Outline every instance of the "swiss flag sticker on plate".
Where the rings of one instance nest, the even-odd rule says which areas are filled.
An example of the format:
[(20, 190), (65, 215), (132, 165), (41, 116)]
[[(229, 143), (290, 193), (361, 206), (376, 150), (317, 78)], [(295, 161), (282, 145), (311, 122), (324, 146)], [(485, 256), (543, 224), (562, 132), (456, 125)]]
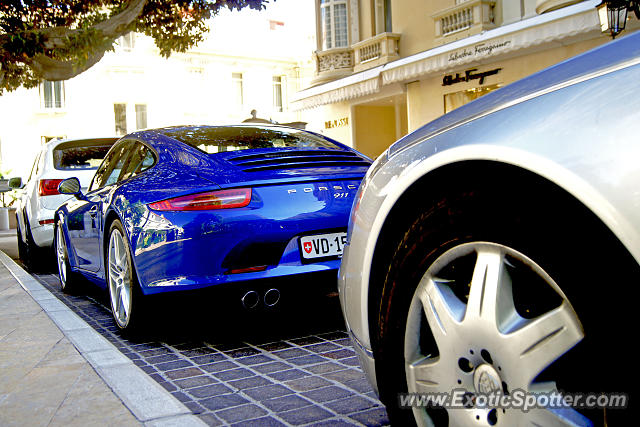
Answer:
[(307, 254), (311, 253), (312, 249), (312, 243), (310, 242), (304, 242), (303, 248)]

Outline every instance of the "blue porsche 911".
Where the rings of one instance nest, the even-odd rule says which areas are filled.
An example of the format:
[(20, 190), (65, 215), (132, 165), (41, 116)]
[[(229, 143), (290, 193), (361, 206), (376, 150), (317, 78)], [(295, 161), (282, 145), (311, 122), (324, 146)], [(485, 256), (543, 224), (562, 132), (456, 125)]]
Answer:
[(281, 126), (262, 125), (170, 127), (136, 132), (121, 138), (109, 151), (84, 195), (76, 178), (69, 178), (59, 184), (60, 193), (76, 195), (55, 213), (55, 247), (62, 289), (68, 292), (78, 285), (79, 274), (108, 290), (114, 319), (120, 330), (131, 330), (144, 316), (139, 308), (149, 294), (209, 288), (233, 290), (245, 307), (252, 308), (260, 304), (275, 305), (281, 296), (277, 281), (294, 282), (298, 289), (312, 283), (311, 277), (327, 275), (335, 289), (340, 258), (345, 242), (348, 216), (360, 182), (371, 163), (370, 159), (346, 146), (315, 133)]

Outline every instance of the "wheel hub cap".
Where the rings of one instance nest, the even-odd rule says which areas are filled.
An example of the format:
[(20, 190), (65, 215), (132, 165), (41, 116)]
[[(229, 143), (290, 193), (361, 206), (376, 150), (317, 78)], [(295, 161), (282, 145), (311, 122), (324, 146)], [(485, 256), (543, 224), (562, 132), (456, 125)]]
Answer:
[[(584, 337), (582, 326), (569, 301), (555, 282), (540, 266), (516, 250), (490, 242), (472, 242), (456, 246), (438, 257), (424, 274), (414, 294), (408, 314), (404, 345), (405, 367), (408, 391), (414, 393), (449, 393), (454, 389), (463, 389), (470, 395), (508, 394), (516, 389), (534, 393), (556, 391), (554, 381), (537, 382), (536, 377), (548, 366), (568, 351)], [(472, 403), (469, 407), (447, 409), (450, 425), (495, 425), (500, 418), (502, 425), (518, 425), (522, 416), (534, 425), (566, 425), (564, 418), (545, 408), (524, 414), (517, 411), (499, 411)], [(552, 294), (554, 302), (534, 315), (523, 316), (514, 298), (514, 287), (518, 293), (530, 286), (535, 290), (535, 296)], [(418, 425), (433, 425), (425, 408), (412, 408)], [(532, 297), (533, 291), (517, 294), (526, 296), (527, 307), (536, 307), (542, 303)], [(582, 420), (581, 415), (571, 409), (571, 416)], [(588, 421), (576, 425), (590, 425)]]
[(482, 364), (475, 369), (474, 376), (474, 386), (477, 393), (484, 394), (490, 394), (497, 393), (502, 391), (502, 382), (499, 374), (490, 364)]

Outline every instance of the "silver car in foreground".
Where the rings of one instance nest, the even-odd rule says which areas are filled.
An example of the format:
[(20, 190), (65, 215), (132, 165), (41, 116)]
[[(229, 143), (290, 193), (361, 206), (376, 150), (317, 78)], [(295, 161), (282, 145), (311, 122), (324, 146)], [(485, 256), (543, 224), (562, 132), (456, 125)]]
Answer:
[[(386, 406), (393, 425), (448, 425), (625, 425), (614, 421), (631, 414), (600, 399), (594, 408), (545, 404), (554, 393), (573, 398), (575, 393), (630, 392), (634, 351), (628, 344), (637, 336), (636, 298), (640, 277), (640, 34), (636, 32), (491, 93), (432, 122), (396, 142), (376, 160), (363, 181), (352, 212), (346, 249), (339, 274), (340, 298), (346, 321), (366, 374)], [(523, 412), (521, 405), (485, 404), (490, 393), (539, 399), (534, 408)], [(458, 401), (442, 400), (431, 406), (407, 398), (407, 392), (423, 396), (458, 396)]]

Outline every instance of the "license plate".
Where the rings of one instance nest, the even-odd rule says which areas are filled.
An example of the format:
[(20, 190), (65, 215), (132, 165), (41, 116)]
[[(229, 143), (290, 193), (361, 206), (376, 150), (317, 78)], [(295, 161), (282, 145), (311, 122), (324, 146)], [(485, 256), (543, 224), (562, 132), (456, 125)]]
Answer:
[(319, 258), (342, 255), (344, 246), (348, 237), (345, 232), (337, 232), (339, 233), (319, 234), (320, 235), (305, 236), (300, 238), (300, 244), (302, 256), (305, 259)]

